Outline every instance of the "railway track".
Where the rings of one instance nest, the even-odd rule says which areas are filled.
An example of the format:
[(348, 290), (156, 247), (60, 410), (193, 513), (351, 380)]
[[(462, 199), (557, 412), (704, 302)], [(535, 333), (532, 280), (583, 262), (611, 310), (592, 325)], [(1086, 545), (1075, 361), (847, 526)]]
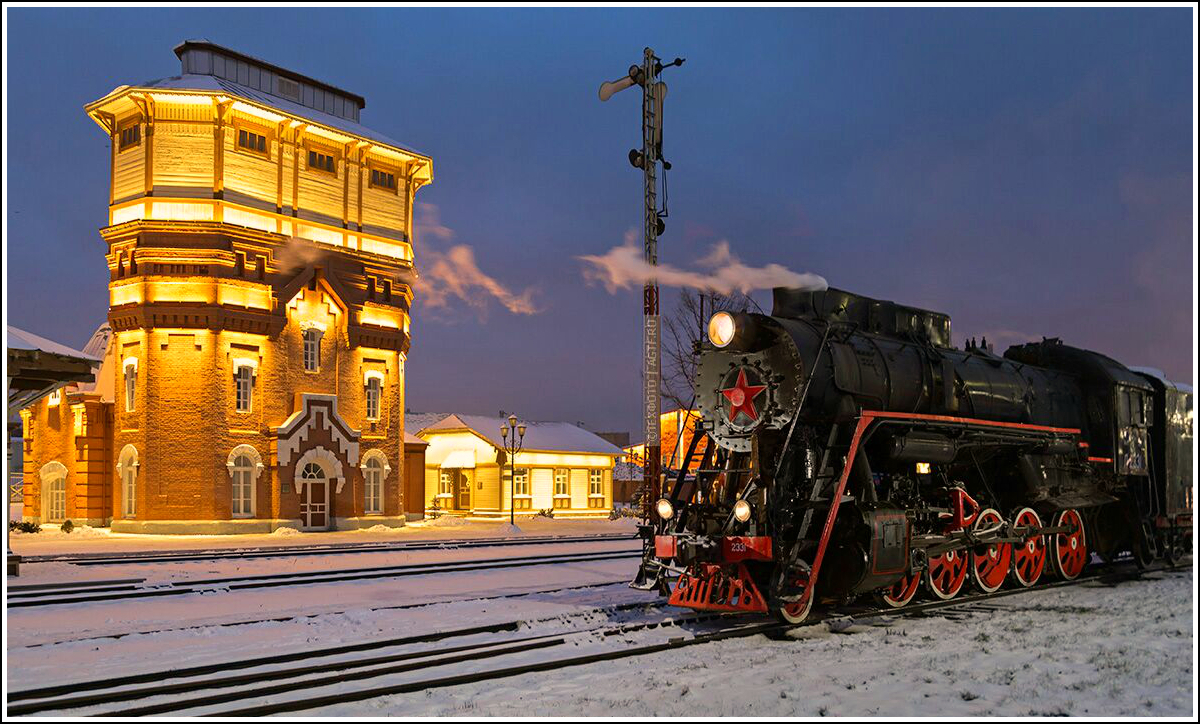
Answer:
[(119, 554), (105, 553), (83, 554), (35, 555), (21, 557), (24, 563), (39, 563), (62, 562), (80, 566), (121, 565), (257, 558), (321, 556), (329, 555), (495, 547), (631, 540), (639, 540), (635, 534), (596, 534), (575, 536), (508, 537), (467, 540), (446, 539), (403, 542), (378, 542), (301, 546), (137, 552)]
[(341, 582), (421, 575), (437, 575), (486, 570), (638, 558), (643, 554), (639, 550), (615, 551), (447, 562), (382, 566), (331, 571), (327, 570), (242, 576), (194, 580), (178, 583), (149, 584), (142, 579), (128, 579), (60, 584), (36, 584), (21, 586), (9, 586), (6, 604), (8, 609), (82, 603), (116, 601), (191, 594)]
[[(869, 608), (834, 611), (796, 626), (756, 617), (709, 613), (682, 613), (677, 616), (564, 631), (522, 633), (522, 621), (381, 642), (375, 642), (135, 676), (27, 690), (9, 693), (10, 715), (42, 713), (129, 716), (164, 714), (187, 715), (255, 716), (304, 711), (344, 703), (484, 681), (654, 653), (728, 639), (758, 635), (781, 636), (795, 629), (882, 618), (996, 612), (987, 602), (1006, 597), (1093, 582), (1115, 582), (1133, 579), (1148, 573), (1127, 565), (1100, 568), (1072, 581), (1053, 581), (1026, 589), (1007, 589), (988, 594), (970, 594), (947, 601), (928, 601), (901, 608)], [(653, 607), (653, 603), (611, 607), (611, 611)], [(367, 651), (377, 652), (367, 657), (338, 658)], [(649, 641), (631, 641), (632, 634), (640, 634)], [(417, 648), (427, 643), (441, 643), (439, 648)], [(1162, 567), (1153, 571), (1176, 570), (1182, 567)]]

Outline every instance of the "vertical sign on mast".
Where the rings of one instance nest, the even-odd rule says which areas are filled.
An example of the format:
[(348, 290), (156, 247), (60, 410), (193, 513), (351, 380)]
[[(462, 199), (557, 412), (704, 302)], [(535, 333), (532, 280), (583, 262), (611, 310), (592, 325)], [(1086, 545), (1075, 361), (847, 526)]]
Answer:
[[(682, 65), (684, 59), (678, 58), (664, 67), (651, 48), (646, 47), (641, 67), (632, 65), (627, 76), (616, 81), (603, 83), (599, 90), (600, 101), (606, 101), (615, 93), (637, 84), (643, 88), (642, 119), (642, 149), (630, 151), (629, 157), (631, 164), (644, 171), (644, 259), (653, 269), (657, 264), (657, 239), (664, 227), (657, 200), (658, 166), (661, 160), (663, 103), (667, 90), (666, 85), (658, 80), (659, 73), (666, 67)], [(660, 419), (661, 375), (659, 300), (657, 280), (652, 277), (645, 282), (643, 296), (643, 379), (645, 446), (643, 517), (649, 519), (651, 503), (659, 497), (661, 454)], [(671, 167), (663, 161), (665, 171)]]

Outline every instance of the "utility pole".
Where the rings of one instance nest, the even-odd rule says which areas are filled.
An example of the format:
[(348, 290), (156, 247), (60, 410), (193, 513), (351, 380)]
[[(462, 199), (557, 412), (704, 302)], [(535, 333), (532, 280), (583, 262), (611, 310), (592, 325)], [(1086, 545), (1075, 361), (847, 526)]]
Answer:
[[(632, 65), (627, 76), (616, 81), (603, 83), (599, 91), (600, 101), (606, 101), (615, 93), (638, 84), (643, 90), (642, 117), (642, 149), (629, 151), (630, 163), (644, 172), (644, 259), (652, 267), (656, 266), (658, 255), (657, 245), (658, 237), (665, 229), (664, 212), (660, 213), (657, 199), (658, 165), (662, 162), (664, 172), (672, 166), (662, 158), (662, 112), (668, 87), (657, 79), (663, 68), (682, 65), (684, 59), (678, 58), (664, 66), (651, 48), (646, 47), (641, 67)], [(646, 281), (643, 293), (643, 371), (645, 447), (643, 518), (649, 521), (652, 502), (660, 496), (661, 439), (660, 426), (661, 394), (661, 349), (658, 282), (652, 277)]]

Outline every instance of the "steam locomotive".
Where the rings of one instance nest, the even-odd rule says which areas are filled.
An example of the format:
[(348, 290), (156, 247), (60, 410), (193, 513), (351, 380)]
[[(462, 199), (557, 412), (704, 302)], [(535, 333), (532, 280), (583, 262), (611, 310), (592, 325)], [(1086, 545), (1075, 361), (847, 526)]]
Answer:
[(670, 595), (669, 603), (699, 609), (774, 613), (787, 622), (802, 622), (818, 602), (844, 603), (868, 594), (885, 606), (904, 607), (922, 590), (936, 599), (952, 599), (968, 586), (990, 593), (1005, 585), (1030, 587), (1046, 576), (1078, 578), (1094, 554), (1105, 560), (1130, 553), (1141, 566), (1191, 553), (1193, 391), (1153, 370), (1131, 369), (1099, 353), (1071, 347), (1056, 339), (1014, 346), (998, 357), (985, 345), (951, 346), (949, 316), (834, 289), (814, 292), (777, 288), (772, 314), (718, 312), (710, 318), (701, 348), (695, 391), (701, 420), (676, 478), (667, 481), (641, 533), (645, 551), (634, 586)]

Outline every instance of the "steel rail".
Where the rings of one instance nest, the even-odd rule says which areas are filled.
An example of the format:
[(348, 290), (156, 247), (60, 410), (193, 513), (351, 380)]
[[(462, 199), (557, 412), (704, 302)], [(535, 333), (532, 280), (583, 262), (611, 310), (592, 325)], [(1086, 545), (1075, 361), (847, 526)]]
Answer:
[[(158, 714), (254, 699), (340, 681), (374, 678), (426, 668), (486, 659), (566, 644), (568, 637), (598, 631), (604, 627), (551, 633), (421, 652), (405, 652), (385, 656), (238, 675), (78, 697), (79, 691), (268, 665), (453, 637), (515, 630), (519, 622), (508, 623), (381, 642), (370, 642), (312, 652), (304, 652), (196, 667), (171, 672), (101, 680), (9, 693), (10, 702), (70, 693), (77, 695), (9, 707), (10, 714), (21, 714), (82, 708), (106, 703), (143, 700), (150, 697), (192, 691), (235, 687), (266, 680), (279, 682), (271, 686), (148, 705), (104, 714), (132, 716)], [(1187, 569), (1191, 566), (1166, 566), (1145, 570), (1131, 569), (1126, 563), (1103, 566), (1073, 580), (1056, 580), (1030, 587), (964, 595), (948, 601), (930, 601), (899, 608), (882, 607), (837, 612), (797, 625), (767, 621), (743, 623), (748, 617), (721, 613), (701, 614), (687, 618), (625, 624), (603, 632), (607, 636), (643, 629), (709, 620), (727, 619), (738, 622), (728, 628), (641, 646), (627, 647), (560, 659), (550, 659), (481, 671), (430, 678), (425, 680), (265, 704), (215, 713), (221, 716), (255, 716), (300, 711), (335, 704), (496, 679), (647, 654), (721, 640), (762, 634), (780, 636), (790, 631), (841, 621), (853, 622), (886, 617), (906, 617), (959, 608), (969, 608), (993, 599), (1099, 581), (1133, 580), (1147, 573)], [(344, 671), (330, 683), (312, 680), (278, 681), (334, 671)], [(362, 671), (364, 667), (400, 662), (398, 666)], [(611, 608), (617, 610), (653, 605), (634, 603)]]
[[(10, 594), (5, 604), (9, 608), (30, 607), (169, 596), (216, 590), (238, 590), (411, 576), (560, 564), (614, 560), (641, 556), (641, 549), (634, 551), (613, 551), (551, 556), (535, 556), (440, 563), (428, 563), (328, 571), (317, 571), (232, 577), (184, 582), (178, 585), (167, 582), (157, 586), (113, 591), (79, 588), (64, 592), (28, 591)], [(67, 593), (56, 597), (46, 597), (57, 593)]]
[[(10, 705), (8, 711), (13, 715), (84, 708), (101, 704), (142, 700), (157, 696), (240, 686), (261, 681), (273, 682), (332, 671), (355, 670), (382, 664), (423, 659), (419, 663), (388, 669), (387, 674), (535, 649), (562, 643), (563, 637), (602, 631), (608, 636), (650, 627), (716, 619), (726, 615), (708, 613), (673, 619), (633, 622), (605, 630), (605, 625), (453, 646), (441, 649), (400, 652), (386, 655), (204, 679), (187, 678), (285, 663), (309, 661), (345, 654), (493, 633), (515, 632), (528, 625), (553, 620), (558, 617), (512, 621), (447, 631), (305, 651), (196, 666), (164, 672), (147, 673), (38, 688), (9, 693), (9, 702), (39, 700), (26, 704)], [(572, 614), (573, 618), (643, 609), (665, 609), (665, 601), (629, 603), (593, 609)], [(180, 708), (178, 701), (153, 706), (155, 711), (137, 710), (114, 712), (110, 715), (140, 715)], [(218, 695), (219, 701), (210, 701), (211, 697), (202, 697), (203, 703), (191, 700), (187, 708), (245, 698), (245, 692)], [(269, 687), (285, 691), (302, 688), (312, 683), (307, 680)], [(137, 684), (161, 682), (171, 679), (185, 679), (178, 682), (134, 689), (122, 688)], [(437, 658), (448, 654), (460, 654), (478, 651), (478, 656), (456, 656), (452, 662)], [(98, 691), (102, 693), (80, 695), (80, 691)]]
[(102, 565), (121, 565), (186, 561), (352, 554), (487, 547), (534, 545), (549, 545), (561, 543), (596, 542), (630, 540), (641, 540), (634, 534), (597, 534), (573, 536), (511, 537), (461, 540), (451, 539), (399, 542), (366, 542), (357, 544), (265, 547), (176, 551), (158, 551), (121, 553), (53, 554), (24, 556), (21, 560), (25, 563), (63, 562), (81, 566)]

